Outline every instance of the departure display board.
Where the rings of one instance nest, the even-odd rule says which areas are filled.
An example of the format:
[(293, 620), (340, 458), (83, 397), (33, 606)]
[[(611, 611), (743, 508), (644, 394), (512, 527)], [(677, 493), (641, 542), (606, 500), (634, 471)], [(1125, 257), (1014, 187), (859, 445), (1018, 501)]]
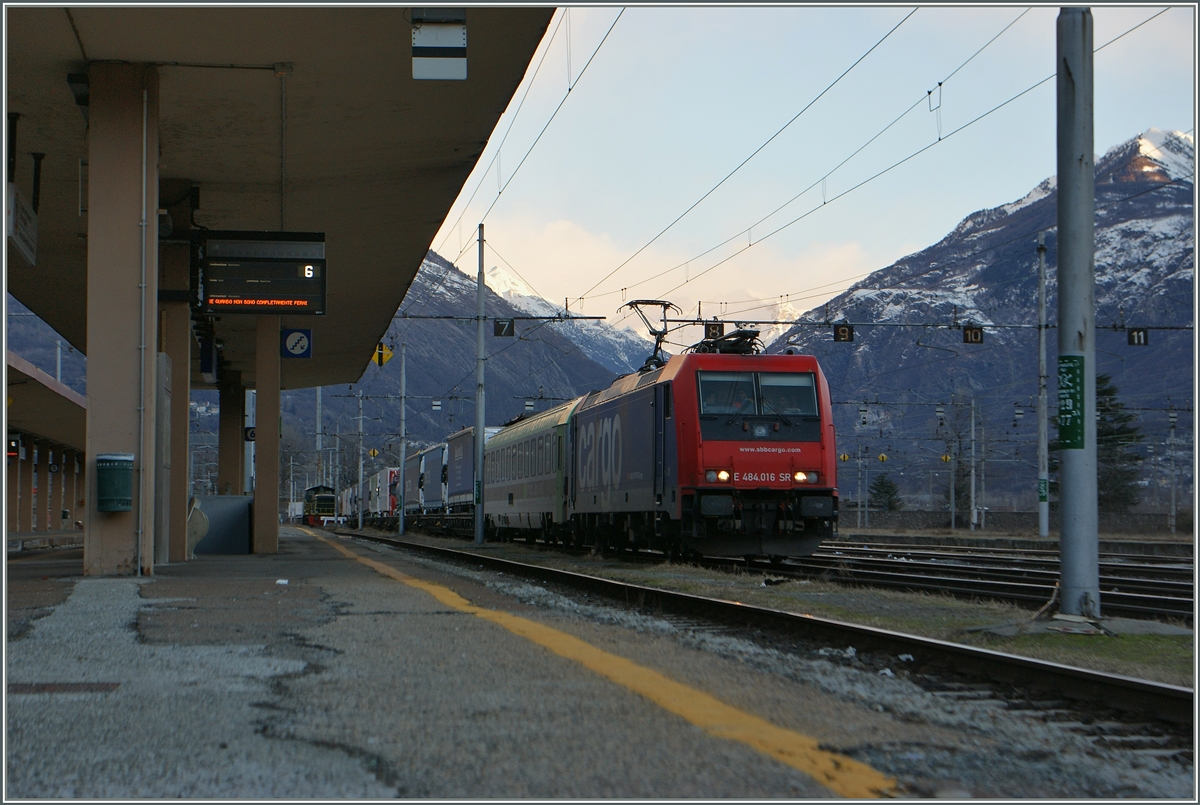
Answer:
[(242, 314), (323, 315), (326, 311), (326, 266), (323, 233), (243, 232), (204, 230), (193, 239), (193, 277), (197, 308), (204, 315)]

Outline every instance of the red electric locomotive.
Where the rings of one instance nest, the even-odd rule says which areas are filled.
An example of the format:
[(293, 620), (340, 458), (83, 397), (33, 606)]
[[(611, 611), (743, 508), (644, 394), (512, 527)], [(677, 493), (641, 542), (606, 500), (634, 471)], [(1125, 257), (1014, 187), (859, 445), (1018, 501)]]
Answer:
[(755, 331), (740, 331), (716, 341), (702, 342), (694, 352), (673, 357), (663, 365), (619, 378), (610, 388), (586, 395), (571, 417), (572, 471), (568, 479), (571, 542), (617, 548), (651, 547), (717, 556), (803, 556), (815, 552), (821, 540), (833, 536), (838, 515), (834, 427), (828, 385), (814, 356), (757, 354)]

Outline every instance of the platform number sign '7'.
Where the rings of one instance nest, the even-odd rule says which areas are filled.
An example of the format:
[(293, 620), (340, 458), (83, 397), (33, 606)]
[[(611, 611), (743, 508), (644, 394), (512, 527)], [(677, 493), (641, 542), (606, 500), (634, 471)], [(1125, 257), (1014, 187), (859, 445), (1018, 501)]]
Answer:
[(507, 318), (505, 319), (496, 319), (494, 322), (494, 337), (514, 337), (515, 333), (515, 319)]

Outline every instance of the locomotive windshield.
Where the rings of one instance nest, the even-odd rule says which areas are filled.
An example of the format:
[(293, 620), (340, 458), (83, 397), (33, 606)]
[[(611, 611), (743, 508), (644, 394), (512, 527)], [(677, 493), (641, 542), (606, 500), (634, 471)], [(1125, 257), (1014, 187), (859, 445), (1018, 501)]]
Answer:
[[(820, 439), (819, 420), (814, 373), (754, 372), (713, 372), (697, 371), (702, 438), (725, 440), (763, 439), (770, 441), (814, 441)], [(755, 420), (772, 423), (769, 427), (743, 427), (743, 423)]]
[(735, 414), (741, 412), (753, 414), (757, 413), (754, 391), (753, 373), (713, 372), (698, 372), (701, 393), (700, 398), (701, 414)]
[(787, 416), (816, 416), (818, 412), (814, 381), (812, 373), (762, 373), (758, 375), (762, 410), (763, 414), (777, 413)]

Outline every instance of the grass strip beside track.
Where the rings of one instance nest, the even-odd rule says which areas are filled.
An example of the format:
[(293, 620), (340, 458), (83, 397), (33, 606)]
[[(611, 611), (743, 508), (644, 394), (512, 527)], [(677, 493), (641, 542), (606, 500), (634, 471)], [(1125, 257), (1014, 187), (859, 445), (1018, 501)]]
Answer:
[(839, 796), (853, 798), (886, 796), (894, 791), (896, 781), (867, 765), (840, 754), (820, 749), (818, 740), (780, 727), (627, 659), (599, 649), (580, 639), (539, 623), (508, 613), (478, 607), (448, 588), (409, 576), (387, 565), (364, 556), (307, 529), (302, 530), (346, 556), (371, 568), (385, 576), (427, 593), (446, 606), (490, 621), (565, 658), (576, 662), (598, 674), (636, 693), (716, 737), (740, 742), (806, 774)]

